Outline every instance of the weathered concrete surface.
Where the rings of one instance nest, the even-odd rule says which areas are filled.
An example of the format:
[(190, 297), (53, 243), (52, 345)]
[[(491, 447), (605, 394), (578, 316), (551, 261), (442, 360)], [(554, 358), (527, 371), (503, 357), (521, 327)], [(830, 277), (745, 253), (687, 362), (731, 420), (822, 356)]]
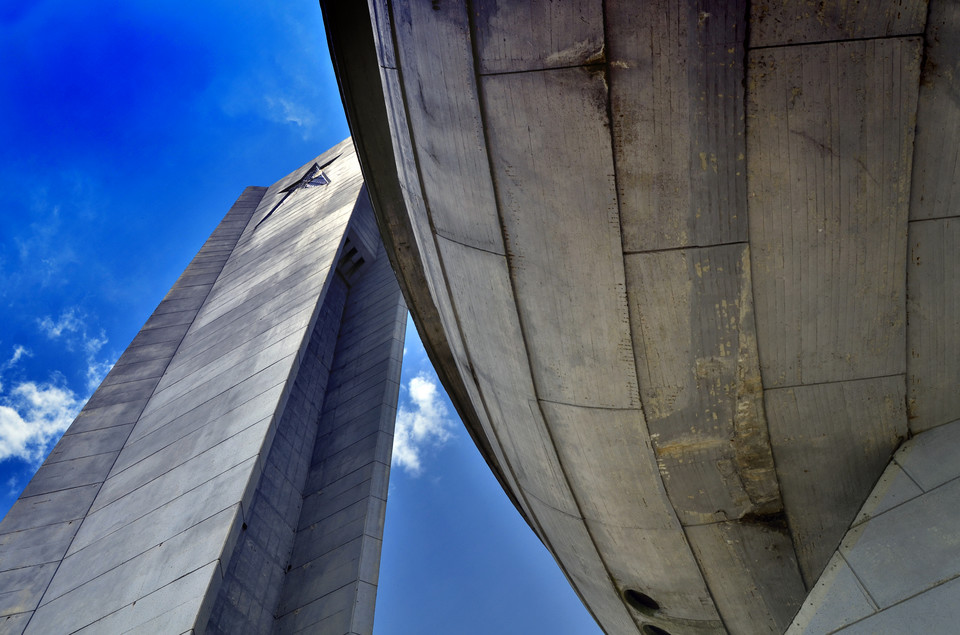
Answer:
[(391, 258), (437, 371), (492, 469), (607, 633), (637, 633), (648, 625), (671, 632), (782, 632), (829, 560), (899, 443), (911, 434), (959, 418), (955, 274), (957, 253), (951, 200), (959, 124), (954, 87), (959, 16), (950, 3), (926, 1), (878, 0), (858, 3), (704, 2), (390, 2), (371, 0), (366, 7), (322, 2), (342, 93)]
[(660, 0), (640, 3), (612, 2), (605, 4), (608, 37), (605, 47), (610, 96), (611, 120), (624, 252), (642, 252), (674, 248), (723, 244), (747, 241), (744, 97), (744, 38), (747, 2), (739, 1), (688, 3)]
[[(30, 484), (0, 529), (0, 600), (7, 604), (3, 632), (271, 632), (288, 573), (298, 531), (339, 533), (344, 541), (359, 540), (365, 545), (358, 566), (341, 568), (337, 581), (354, 586), (354, 593), (325, 600), (328, 611), (348, 613), (346, 632), (371, 633), (383, 511), (360, 527), (345, 527), (335, 517), (299, 522), (317, 488), (309, 479), (312, 455), (335, 454), (346, 476), (373, 462), (389, 465), (406, 310), (378, 237), (350, 139), (271, 187), (249, 189), (161, 305)], [(355, 501), (382, 510), (386, 494), (386, 469), (377, 480), (361, 480), (351, 492)], [(322, 589), (327, 579), (313, 570), (296, 589)], [(312, 185), (320, 165), (330, 184)], [(321, 422), (336, 422), (332, 436)]]

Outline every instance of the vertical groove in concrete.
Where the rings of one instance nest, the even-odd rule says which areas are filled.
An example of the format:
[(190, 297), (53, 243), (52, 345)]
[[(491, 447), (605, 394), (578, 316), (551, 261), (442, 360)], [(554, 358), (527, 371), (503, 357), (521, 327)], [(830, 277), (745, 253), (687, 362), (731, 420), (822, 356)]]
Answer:
[(347, 296), (312, 453), (302, 490), (302, 504), (296, 526), (296, 533), (277, 608), (276, 633), (310, 630), (317, 632), (371, 633), (388, 482), (393, 430), (398, 396), (406, 311), (394, 274), (380, 246), (377, 258), (357, 275)]
[(280, 420), (243, 530), (232, 555), (224, 559), (224, 582), (217, 595), (207, 627), (208, 633), (268, 632), (272, 629), (282, 583), (293, 545), (304, 482), (317, 430), (317, 424), (324, 397), (347, 292), (347, 285), (336, 275), (329, 289), (292, 389)]

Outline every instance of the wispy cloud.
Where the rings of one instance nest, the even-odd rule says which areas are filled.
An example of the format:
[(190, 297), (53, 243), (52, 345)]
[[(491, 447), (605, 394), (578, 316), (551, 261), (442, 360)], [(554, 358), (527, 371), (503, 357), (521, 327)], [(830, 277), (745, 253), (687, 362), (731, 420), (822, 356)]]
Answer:
[(430, 447), (439, 447), (451, 437), (451, 423), (447, 416), (447, 409), (440, 397), (437, 385), (425, 373), (420, 373), (408, 382), (408, 394), (412, 410), (402, 405), (398, 409), (395, 431), (393, 451), (393, 463), (412, 475), (419, 475), (423, 470), (422, 460), (424, 450)]
[(73, 351), (78, 349), (85, 355), (87, 387), (90, 392), (97, 387), (112, 367), (114, 363), (98, 358), (100, 352), (108, 342), (105, 332), (101, 329), (97, 335), (90, 335), (86, 323), (86, 318), (80, 310), (76, 308), (64, 310), (56, 320), (49, 315), (37, 320), (40, 330), (50, 339), (63, 339), (68, 350)]
[(30, 351), (21, 345), (16, 345), (13, 352), (12, 356), (4, 366), (4, 368), (10, 368), (16, 364), (22, 357), (31, 355)]
[(309, 108), (301, 104), (290, 98), (284, 97), (275, 98), (270, 96), (265, 97), (270, 118), (280, 123), (291, 123), (301, 128), (309, 130), (314, 125), (315, 119), (313, 114)]
[(72, 422), (83, 404), (70, 389), (50, 383), (42, 384), (23, 382), (14, 387), (10, 394), (0, 398), (0, 460), (16, 457), (37, 464), (46, 456), (50, 444), (58, 439)]
[(38, 320), (38, 325), (43, 333), (48, 337), (52, 339), (56, 339), (60, 337), (65, 333), (75, 333), (83, 329), (83, 324), (77, 314), (76, 309), (69, 309), (61, 314), (59, 318), (55, 320), (51, 316), (46, 316)]

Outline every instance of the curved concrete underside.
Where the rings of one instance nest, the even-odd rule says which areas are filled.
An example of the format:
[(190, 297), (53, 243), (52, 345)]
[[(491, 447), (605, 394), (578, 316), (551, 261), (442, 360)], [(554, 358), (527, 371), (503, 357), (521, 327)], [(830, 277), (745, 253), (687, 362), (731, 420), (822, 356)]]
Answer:
[(500, 482), (607, 633), (668, 632), (781, 632), (788, 626), (903, 438), (960, 418), (960, 334), (959, 101), (960, 9), (943, 0), (921, 1), (730, 2), (718, 1), (425, 2), (373, 0), (362, 3), (324, 2), (325, 22), (347, 112), (381, 228), (419, 331), (456, 406)]

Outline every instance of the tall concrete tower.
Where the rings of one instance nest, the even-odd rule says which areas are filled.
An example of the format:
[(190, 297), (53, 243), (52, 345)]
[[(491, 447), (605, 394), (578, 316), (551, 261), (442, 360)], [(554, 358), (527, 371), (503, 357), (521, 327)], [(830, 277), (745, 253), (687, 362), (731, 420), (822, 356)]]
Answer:
[(0, 633), (140, 632), (144, 633), (239, 632), (371, 633), (406, 314), (404, 302), (382, 246), (351, 141), (347, 140), (272, 186), (246, 189), (144, 326), (37, 473), (0, 526)]

